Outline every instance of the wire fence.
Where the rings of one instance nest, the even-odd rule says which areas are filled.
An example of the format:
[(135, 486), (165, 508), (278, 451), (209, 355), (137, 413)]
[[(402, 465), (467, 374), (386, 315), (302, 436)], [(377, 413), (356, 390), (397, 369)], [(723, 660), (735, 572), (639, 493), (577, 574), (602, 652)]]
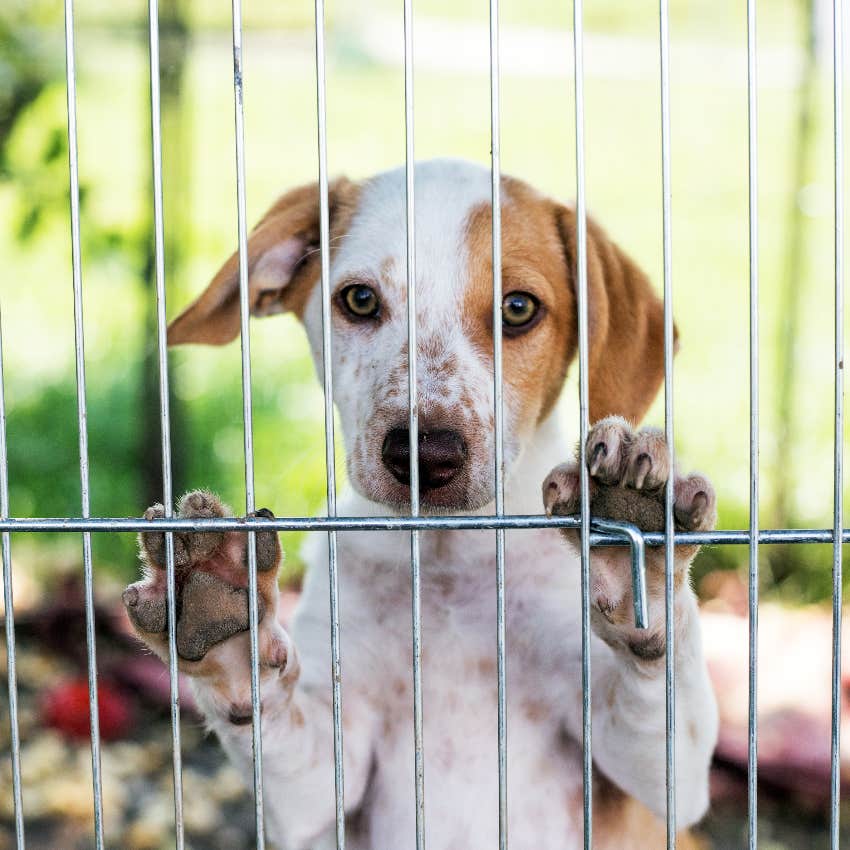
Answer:
[[(667, 848), (676, 847), (674, 548), (678, 544), (743, 544), (749, 546), (749, 706), (748, 706), (748, 847), (757, 847), (758, 727), (758, 554), (760, 544), (832, 543), (833, 571), (832, 728), (831, 728), (831, 847), (839, 847), (841, 680), (842, 544), (850, 541), (850, 530), (843, 528), (843, 0), (833, 0), (834, 178), (834, 500), (832, 529), (759, 529), (758, 84), (756, 0), (748, 0), (750, 518), (748, 530), (673, 533), (673, 489), (668, 487), (665, 502), (665, 532), (642, 533), (636, 526), (591, 517), (585, 447), (590, 422), (582, 0), (574, 0), (574, 105), (575, 105), (581, 515), (577, 517), (507, 515), (504, 510), (501, 305), (499, 0), (490, 0), (490, 110), (491, 110), (493, 317), (494, 317), (495, 514), (491, 516), (420, 516), (416, 374), (414, 31), (411, 0), (404, 0), (410, 517), (338, 517), (337, 510), (334, 441), (326, 101), (324, 0), (315, 0), (316, 92), (321, 240), (322, 354), (324, 369), (327, 517), (273, 519), (191, 519), (173, 517), (168, 362), (166, 356), (165, 239), (163, 225), (162, 137), (160, 131), (158, 0), (149, 0), (150, 102), (164, 519), (155, 522), (165, 533), (175, 830), (177, 848), (184, 847), (181, 741), (175, 621), (174, 531), (248, 531), (254, 813), (257, 848), (264, 848), (262, 741), (260, 723), (256, 530), (322, 531), (328, 534), (337, 848), (345, 847), (342, 713), (343, 673), (337, 583), (337, 531), (402, 530), (410, 533), (412, 655), (416, 850), (425, 850), (426, 776), (422, 704), (419, 532), (440, 529), (490, 529), (495, 531), (499, 850), (508, 848), (506, 652), (505, 652), (505, 529), (573, 528), (581, 532), (581, 644), (582, 644), (583, 811), (585, 848), (593, 846), (592, 818), (593, 805), (590, 677), (590, 551), (593, 546), (631, 546), (635, 617), (639, 626), (647, 625), (643, 554), (646, 546), (665, 546)], [(12, 596), (11, 534), (32, 532), (81, 532), (85, 589), (92, 778), (96, 848), (104, 847), (90, 534), (150, 531), (150, 521), (130, 518), (91, 517), (89, 495), (73, 0), (64, 0), (71, 232), (80, 473), (80, 517), (12, 518), (9, 511), (6, 412), (0, 334), (0, 521), (16, 846), (25, 847), (20, 738), (18, 733), (14, 606)], [(243, 110), (242, 15), (240, 0), (231, 0), (246, 513), (255, 511)], [(659, 0), (663, 244), (665, 434), (673, 468), (673, 299), (668, 0)]]

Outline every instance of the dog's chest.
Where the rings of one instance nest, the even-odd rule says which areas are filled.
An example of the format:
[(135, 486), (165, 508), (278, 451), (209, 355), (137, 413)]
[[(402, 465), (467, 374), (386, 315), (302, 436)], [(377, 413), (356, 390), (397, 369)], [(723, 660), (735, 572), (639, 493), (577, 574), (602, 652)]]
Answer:
[[(422, 668), (427, 829), (428, 846), (441, 850), (468, 850), (495, 846), (498, 835), (497, 687), (495, 533), (477, 532), (454, 536), (423, 533), (421, 543)], [(564, 699), (565, 691), (579, 687), (575, 621), (579, 601), (568, 551), (553, 534), (529, 532), (509, 533), (506, 546), (507, 718), (510, 835), (513, 846), (565, 850), (577, 845), (581, 827), (581, 774), (579, 749), (564, 731), (564, 713), (574, 701)], [(364, 688), (380, 716), (372, 779), (361, 817), (369, 848), (414, 846), (414, 763), (410, 569), (406, 564), (407, 535), (380, 550), (385, 557), (370, 565), (371, 581), (364, 585), (363, 564), (342, 583), (344, 667), (344, 688)], [(340, 558), (357, 558), (342, 539)]]

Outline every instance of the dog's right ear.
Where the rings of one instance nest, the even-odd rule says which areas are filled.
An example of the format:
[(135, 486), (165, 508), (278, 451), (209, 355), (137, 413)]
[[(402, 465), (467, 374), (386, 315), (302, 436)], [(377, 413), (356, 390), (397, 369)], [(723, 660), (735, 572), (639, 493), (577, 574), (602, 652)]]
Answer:
[[(320, 254), (319, 191), (317, 183), (294, 189), (281, 197), (268, 211), (250, 234), (247, 247), (249, 307), (252, 316), (264, 316), (291, 311), (301, 316), (320, 272)], [(168, 345), (199, 343), (218, 345), (228, 343), (238, 335), (240, 326), (239, 283), (239, 252), (231, 256), (199, 297), (168, 326)], [(343, 177), (330, 183), (328, 200), (332, 239), (347, 226), (355, 207), (358, 186)]]

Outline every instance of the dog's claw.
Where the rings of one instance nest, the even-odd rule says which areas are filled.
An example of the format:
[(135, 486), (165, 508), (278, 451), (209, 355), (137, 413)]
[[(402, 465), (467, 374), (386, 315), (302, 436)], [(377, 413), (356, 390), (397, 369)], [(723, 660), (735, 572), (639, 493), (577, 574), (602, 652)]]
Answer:
[[(257, 570), (266, 571), (277, 566), (280, 558), (280, 552), (277, 531), (255, 532), (255, 538)], [(248, 516), (252, 518), (271, 520), (275, 518), (273, 513), (267, 508), (260, 508)], [(248, 555), (246, 548), (246, 567)]]
[(622, 473), (624, 452), (626, 452), (630, 427), (621, 417), (611, 416), (594, 424), (587, 438), (587, 465), (591, 477), (599, 482), (607, 485), (619, 481)]
[(603, 442), (598, 442), (594, 448), (591, 456), (589, 470), (591, 475), (595, 476), (598, 472), (601, 466), (602, 462), (608, 455), (608, 450), (606, 444)]
[(122, 596), (122, 600), (126, 608), (128, 615), (135, 626), (145, 632), (157, 634), (164, 631), (167, 623), (167, 613), (165, 597), (149, 591), (140, 582), (126, 588)]
[(547, 516), (558, 515), (569, 515), (577, 510), (578, 505), (580, 481), (577, 468), (571, 464), (562, 464), (551, 471), (543, 483), (542, 491), (544, 508)]
[(650, 456), (646, 453), (641, 453), (635, 461), (634, 472), (634, 483), (635, 489), (642, 489), (647, 476), (652, 467), (652, 462)]
[(145, 511), (143, 516), (145, 520), (150, 521), (164, 517), (164, 507), (160, 504), (155, 504), (155, 505), (148, 507)]
[(682, 530), (691, 531), (703, 531), (713, 528), (716, 518), (716, 498), (712, 487), (704, 477), (698, 474), (692, 474), (686, 478), (678, 479), (675, 484), (675, 500), (674, 511), (677, 524)]

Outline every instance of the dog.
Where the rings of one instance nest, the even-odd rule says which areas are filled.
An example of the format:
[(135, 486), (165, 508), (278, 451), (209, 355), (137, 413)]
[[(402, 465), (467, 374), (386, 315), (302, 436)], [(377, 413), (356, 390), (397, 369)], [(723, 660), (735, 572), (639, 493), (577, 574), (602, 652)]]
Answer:
[[(435, 160), (416, 165), (416, 223), (420, 502), (424, 514), (491, 514), (494, 496), (493, 346), (490, 171), (465, 161)], [(344, 433), (349, 484), (339, 503), (339, 515), (376, 516), (409, 511), (405, 187), (404, 168), (358, 182), (339, 178), (329, 184), (334, 396)], [(582, 724), (580, 582), (577, 532), (548, 529), (506, 531), (508, 837), (515, 850), (569, 850), (582, 846)], [(433, 850), (475, 850), (497, 846), (498, 822), (495, 534), (481, 530), (421, 532), (421, 602), (427, 846)], [(351, 850), (402, 850), (415, 847), (414, 761), (409, 536), (406, 532), (339, 532), (338, 545), (346, 831)], [(553, 515), (579, 511), (580, 477), (577, 459), (551, 467), (570, 454), (554, 409), (577, 348), (576, 213), (515, 178), (501, 182), (506, 510), (539, 514), (541, 505)], [(706, 478), (670, 470), (664, 435), (655, 428), (635, 429), (657, 392), (663, 376), (663, 309), (647, 278), (596, 223), (587, 221), (590, 429), (587, 445), (592, 512), (663, 530), (665, 487), (674, 486), (677, 530), (708, 530), (715, 522), (715, 493)], [(647, 552), (648, 630), (634, 628), (628, 549), (594, 548), (591, 557), (594, 843), (597, 848), (658, 848), (665, 844), (664, 550)], [(305, 547), (306, 577), (290, 633), (277, 620), (279, 545), (275, 532), (256, 534), (265, 798), (268, 836), (286, 850), (335, 847), (328, 556), (326, 535), (314, 535)], [(193, 679), (198, 704), (231, 759), (250, 777), (252, 748), (245, 534), (175, 533), (179, 667)], [(302, 322), (322, 376), (319, 187), (311, 184), (286, 193), (267, 212), (248, 238), (249, 300), (253, 317), (292, 311)], [(701, 646), (696, 601), (687, 574), (697, 548), (679, 546), (675, 553), (676, 811), (681, 847), (697, 847), (687, 831), (707, 810), (709, 765), (717, 734), (717, 712)], [(224, 344), (236, 338), (240, 326), (238, 256), (233, 255), (200, 296), (169, 326), (169, 344)], [(167, 660), (163, 534), (152, 530), (139, 536), (145, 577), (125, 591), (124, 602), (140, 638)], [(195, 491), (180, 500), (180, 516), (221, 517), (228, 511), (211, 492)], [(151, 520), (164, 514), (158, 504), (144, 514)]]

